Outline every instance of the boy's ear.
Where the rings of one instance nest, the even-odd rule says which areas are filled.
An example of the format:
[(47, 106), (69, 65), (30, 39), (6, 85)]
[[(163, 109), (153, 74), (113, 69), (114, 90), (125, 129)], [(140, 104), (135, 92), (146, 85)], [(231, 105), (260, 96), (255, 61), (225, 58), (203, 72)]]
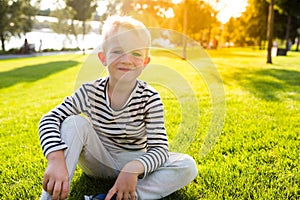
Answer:
[(151, 59), (148, 55), (144, 60), (144, 65), (148, 65)]
[(107, 62), (106, 64), (106, 59), (104, 53), (102, 52), (98, 52), (98, 57), (100, 61), (101, 61), (104, 66), (106, 66)]

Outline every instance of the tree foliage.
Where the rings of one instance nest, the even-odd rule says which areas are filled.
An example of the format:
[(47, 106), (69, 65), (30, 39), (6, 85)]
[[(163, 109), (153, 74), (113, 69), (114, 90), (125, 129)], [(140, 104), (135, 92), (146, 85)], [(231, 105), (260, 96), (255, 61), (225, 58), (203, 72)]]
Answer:
[(21, 34), (24, 34), (30, 31), (31, 31), (33, 25), (34, 17), (37, 12), (37, 9), (33, 7), (30, 3), (30, 0), (20, 0), (16, 1), (10, 0), (1, 0), (0, 3), (0, 35), (2, 46), (2, 50), (5, 51), (5, 41), (9, 40), (11, 36), (21, 36)]
[(172, 9), (173, 4), (171, 0), (154, 1), (140, 0), (123, 0), (121, 4), (120, 11), (121, 15), (122, 14), (130, 15), (142, 21), (146, 26), (151, 27), (158, 27), (165, 28), (169, 21), (167, 18), (166, 13), (167, 10)]
[(51, 29), (55, 32), (59, 34), (63, 34), (67, 35), (72, 34), (71, 28), (70, 27), (69, 20), (70, 20), (72, 16), (69, 10), (67, 9), (56, 9), (58, 10), (51, 11), (50, 14), (51, 17), (55, 17), (57, 18), (57, 22), (52, 22), (51, 25)]
[(82, 22), (82, 28), (83, 40), (87, 31), (86, 26), (86, 21), (92, 18), (92, 14), (96, 11), (97, 5), (97, 4), (96, 0), (66, 0), (67, 9), (71, 9), (72, 10), (68, 13), (71, 13), (72, 17), (72, 21), (71, 25), (72, 31), (76, 38), (77, 38), (78, 33), (77, 33), (74, 21), (77, 20)]
[[(199, 41), (200, 40), (205, 40), (202, 36), (199, 36), (204, 34), (205, 30), (207, 30), (212, 26), (218, 25), (217, 24), (217, 20), (214, 14), (213, 13), (215, 12), (213, 8), (208, 4), (203, 1), (196, 1), (192, 0), (194, 1), (186, 1), (187, 11), (188, 9), (187, 18), (188, 24), (187, 35)], [(175, 19), (177, 23), (176, 23), (179, 28), (183, 27), (183, 2), (176, 7)], [(181, 31), (180, 29), (177, 31)]]
[(67, 6), (71, 8), (74, 12), (73, 15), (73, 19), (75, 20), (82, 21), (86, 21), (92, 18), (92, 14), (95, 12), (97, 7), (96, 0), (67, 0), (66, 3)]
[[(74, 12), (70, 7), (66, 7), (66, 8), (59, 9), (51, 11), (50, 15), (51, 17), (55, 17), (57, 20), (57, 22), (52, 22), (50, 25), (52, 30), (57, 33), (60, 34), (64, 34), (66, 37), (66, 39), (71, 40), (70, 35), (74, 35), (77, 45), (78, 49), (78, 34), (80, 34), (84, 32), (83, 27), (84, 29), (84, 26), (82, 26), (83, 22), (77, 20), (73, 20)], [(89, 25), (85, 25), (85, 31), (85, 32), (89, 32), (91, 30), (91, 26)]]
[[(248, 0), (248, 5), (244, 13), (238, 18), (234, 20), (234, 26), (232, 20), (226, 23), (224, 27), (225, 37), (225, 42), (230, 34), (230, 40), (239, 46), (244, 44), (249, 45), (257, 45), (261, 48), (265, 48), (265, 43), (267, 40), (267, 34), (269, 7), (270, 0)], [(278, 39), (282, 41), (284, 40), (288, 42), (290, 40), (294, 41), (297, 36), (297, 30), (300, 26), (300, 1), (296, 0), (274, 0), (274, 25), (273, 40)], [(228, 32), (227, 31), (228, 27), (233, 26), (235, 27)]]
[[(299, 36), (296, 29), (300, 28), (300, 1), (298, 0), (277, 0), (276, 3), (276, 7), (277, 11), (275, 17), (275, 21), (279, 22), (277, 24), (275, 27), (275, 36), (281, 39), (285, 39), (286, 41), (286, 48), (288, 49), (289, 44), (287, 44), (291, 41), (295, 41), (295, 38)], [(279, 27), (281, 28), (276, 28)]]
[(212, 6), (204, 1), (194, 0), (184, 0), (177, 4), (175, 4), (170, 0), (155, 1), (141, 0), (122, 0), (120, 8), (120, 13), (125, 14), (131, 15), (140, 20), (148, 27), (158, 27), (162, 28), (171, 29), (183, 33), (184, 27), (184, 8), (186, 5), (187, 11), (187, 27), (186, 34), (190, 37), (201, 43), (203, 43), (209, 39), (211, 30), (217, 26), (219, 29), (220, 24), (217, 20), (216, 16), (217, 12)]
[(247, 42), (253, 43), (260, 46), (260, 48), (263, 48), (263, 41), (265, 41), (267, 36), (268, 8), (268, 4), (266, 1), (258, 0), (248, 0), (248, 5), (244, 14), (242, 15), (241, 20), (241, 24), (244, 25), (245, 33), (250, 40), (253, 40)]
[(109, 16), (114, 15), (119, 13), (122, 3), (122, 0), (112, 0), (108, 1), (102, 0), (101, 1), (106, 3), (106, 12), (103, 13), (100, 17), (100, 21), (105, 21), (105, 19)]

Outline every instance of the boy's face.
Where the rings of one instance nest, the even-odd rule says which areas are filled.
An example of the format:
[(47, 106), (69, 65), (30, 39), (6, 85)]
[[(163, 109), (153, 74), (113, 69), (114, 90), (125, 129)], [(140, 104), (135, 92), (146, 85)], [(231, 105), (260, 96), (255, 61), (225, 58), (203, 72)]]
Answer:
[(104, 52), (99, 52), (99, 57), (103, 64), (107, 66), (108, 68), (109, 75), (112, 80), (119, 81), (135, 81), (147, 64), (149, 63), (150, 59), (147, 54), (147, 49), (150, 47), (147, 44), (147, 38), (143, 38), (139, 36), (135, 29), (128, 31), (123, 31), (118, 34), (116, 33), (111, 36), (105, 41), (105, 45)]

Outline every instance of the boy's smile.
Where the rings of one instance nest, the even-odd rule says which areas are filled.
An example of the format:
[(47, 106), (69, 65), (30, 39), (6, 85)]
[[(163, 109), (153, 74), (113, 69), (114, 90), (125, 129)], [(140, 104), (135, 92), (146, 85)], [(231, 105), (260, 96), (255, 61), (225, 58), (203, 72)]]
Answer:
[(121, 71), (126, 72), (132, 71), (133, 69), (121, 67), (117, 68)]

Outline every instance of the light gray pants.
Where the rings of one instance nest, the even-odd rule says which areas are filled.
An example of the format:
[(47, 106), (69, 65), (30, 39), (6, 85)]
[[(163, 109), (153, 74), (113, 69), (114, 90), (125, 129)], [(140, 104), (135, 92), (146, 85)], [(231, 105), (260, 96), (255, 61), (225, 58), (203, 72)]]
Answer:
[[(145, 153), (146, 152), (130, 152), (110, 150), (105, 148), (95, 131), (88, 120), (80, 116), (71, 116), (64, 121), (61, 128), (61, 134), (62, 138), (69, 148), (65, 150), (66, 161), (70, 182), (72, 180), (77, 163), (88, 176), (106, 178), (116, 178), (119, 172), (126, 163)], [(155, 199), (159, 199), (168, 195), (190, 183), (198, 174), (196, 163), (191, 157), (185, 154), (175, 153), (170, 153), (169, 160), (162, 166), (155, 171), (144, 178), (145, 179), (138, 180), (137, 187), (137, 198), (142, 200)], [(43, 190), (41, 199), (51, 199), (51, 196)], [(81, 199), (82, 197), (77, 197)]]

